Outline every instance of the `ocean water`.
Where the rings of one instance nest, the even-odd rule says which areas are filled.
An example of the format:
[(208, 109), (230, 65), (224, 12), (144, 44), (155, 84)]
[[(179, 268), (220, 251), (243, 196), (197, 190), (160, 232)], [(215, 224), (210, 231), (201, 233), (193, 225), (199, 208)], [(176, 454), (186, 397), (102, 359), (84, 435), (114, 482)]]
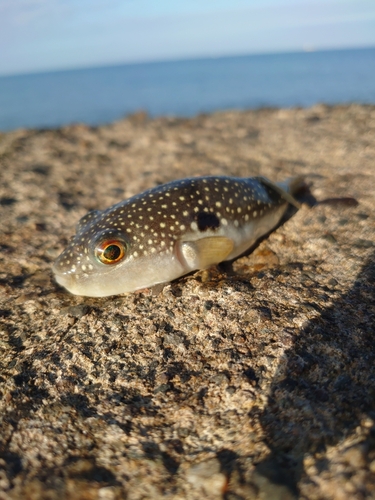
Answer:
[(71, 123), (83, 122), (92, 125), (107, 123), (139, 110), (147, 111), (151, 116), (167, 115), (186, 116), (226, 109), (243, 109), (265, 107), (281, 107), (308, 106), (318, 103), (332, 104), (354, 102), (375, 104), (375, 48), (259, 55), (123, 65), (35, 74), (0, 77), (0, 130), (4, 131), (22, 127), (55, 127)]

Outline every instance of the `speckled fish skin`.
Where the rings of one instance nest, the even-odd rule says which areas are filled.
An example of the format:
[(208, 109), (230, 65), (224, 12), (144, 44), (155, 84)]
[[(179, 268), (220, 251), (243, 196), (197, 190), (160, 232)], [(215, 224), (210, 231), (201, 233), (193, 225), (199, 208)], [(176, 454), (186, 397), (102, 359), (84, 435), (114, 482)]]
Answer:
[[(110, 296), (149, 287), (159, 283), (168, 282), (197, 269), (206, 268), (214, 264), (237, 257), (278, 224), (289, 203), (299, 206), (292, 195), (300, 181), (293, 179), (282, 184), (274, 184), (263, 177), (239, 178), (219, 176), (207, 176), (174, 181), (142, 193), (102, 211), (91, 212), (80, 220), (77, 227), (77, 233), (68, 246), (55, 262), (53, 269), (57, 282), (73, 294), (96, 297)], [(103, 264), (95, 253), (98, 246), (105, 240), (123, 242), (126, 249), (124, 257), (116, 264)]]

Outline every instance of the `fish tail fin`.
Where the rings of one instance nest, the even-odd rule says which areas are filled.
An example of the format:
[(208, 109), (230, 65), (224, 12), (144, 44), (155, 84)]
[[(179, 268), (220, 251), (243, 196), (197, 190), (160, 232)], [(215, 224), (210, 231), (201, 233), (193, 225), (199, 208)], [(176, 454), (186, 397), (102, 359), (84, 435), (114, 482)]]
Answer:
[(305, 176), (295, 176), (289, 178), (282, 182), (276, 184), (286, 192), (293, 196), (298, 193), (305, 190), (307, 187)]
[(298, 176), (287, 179), (280, 183), (274, 183), (263, 177), (258, 178), (264, 185), (268, 186), (279, 193), (281, 197), (285, 199), (289, 203), (297, 208), (301, 208), (301, 204), (294, 198), (294, 195), (303, 190), (306, 186), (303, 176)]

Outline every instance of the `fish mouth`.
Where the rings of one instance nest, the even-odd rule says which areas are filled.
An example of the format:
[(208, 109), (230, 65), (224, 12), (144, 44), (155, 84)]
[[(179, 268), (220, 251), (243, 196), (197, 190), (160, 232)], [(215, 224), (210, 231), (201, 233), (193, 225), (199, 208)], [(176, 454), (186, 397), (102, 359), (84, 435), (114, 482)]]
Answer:
[(58, 273), (54, 267), (53, 266), (52, 270), (54, 274), (55, 281), (61, 286), (70, 292), (74, 294), (74, 283), (73, 276), (69, 274), (64, 274)]
[(81, 280), (83, 278), (73, 274), (63, 274), (55, 274), (55, 280), (60, 286), (64, 288), (69, 292), (74, 295), (83, 296), (88, 296), (95, 297), (102, 295), (95, 292), (91, 293), (84, 287)]
[(91, 280), (88, 275), (80, 275), (68, 273), (63, 273), (53, 267), (54, 276), (56, 283), (65, 289), (73, 295), (91, 297), (100, 297), (119, 294), (123, 291), (111, 291), (107, 293), (105, 289), (101, 284)]
[(61, 269), (59, 259), (57, 259), (52, 267), (52, 273), (53, 271), (55, 281), (62, 287), (69, 291), (71, 293), (76, 295), (80, 295), (80, 292), (78, 291), (79, 285), (78, 281), (84, 277), (70, 271), (66, 271)]

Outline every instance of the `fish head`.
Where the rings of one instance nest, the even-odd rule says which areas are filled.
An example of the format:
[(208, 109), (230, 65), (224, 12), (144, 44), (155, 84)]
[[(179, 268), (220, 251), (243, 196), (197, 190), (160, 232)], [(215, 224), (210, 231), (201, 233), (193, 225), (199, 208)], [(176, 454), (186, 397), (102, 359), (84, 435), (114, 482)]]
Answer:
[(118, 278), (118, 270), (128, 258), (129, 240), (123, 232), (108, 228), (97, 231), (96, 225), (91, 225), (84, 230), (76, 234), (66, 248), (57, 259), (52, 268), (57, 282), (73, 294), (91, 296), (104, 296), (116, 293), (115, 288), (111, 283)]
[(167, 257), (166, 252), (158, 252), (148, 241), (144, 241), (132, 230), (128, 232), (129, 228), (116, 227), (111, 221), (116, 220), (116, 209), (98, 215), (86, 224), (77, 224), (78, 232), (54, 263), (52, 269), (57, 282), (73, 294), (94, 297), (102, 297), (124, 293), (147, 287), (164, 281)]

